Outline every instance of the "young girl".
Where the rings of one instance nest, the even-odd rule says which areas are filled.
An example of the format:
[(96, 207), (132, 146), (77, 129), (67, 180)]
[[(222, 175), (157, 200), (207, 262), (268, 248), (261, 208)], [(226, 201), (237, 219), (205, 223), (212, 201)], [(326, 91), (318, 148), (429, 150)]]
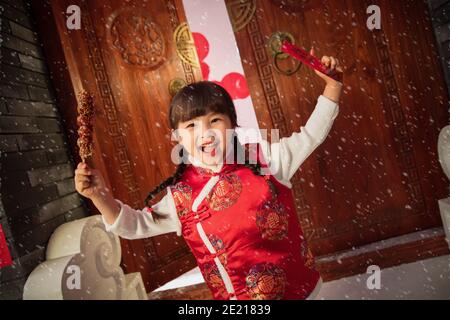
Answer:
[[(227, 139), (226, 131), (238, 127), (234, 106), (231, 98), (223, 88), (211, 82), (203, 81), (186, 86), (178, 92), (171, 102), (169, 116), (172, 129), (176, 130), (177, 138), (181, 147), (180, 157), (184, 160), (178, 167), (176, 173), (150, 193), (147, 202), (165, 188), (168, 192), (157, 204), (145, 206), (143, 210), (136, 210), (114, 198), (107, 188), (99, 171), (80, 163), (75, 172), (76, 190), (82, 195), (91, 199), (100, 212), (107, 230), (127, 239), (145, 238), (173, 232), (183, 236), (193, 253), (205, 280), (215, 299), (307, 299), (316, 295), (320, 282), (320, 277), (314, 266), (301, 231), (292, 196), (290, 180), (305, 159), (324, 141), (338, 113), (338, 105), (342, 84), (320, 73), (316, 72), (326, 83), (326, 87), (306, 125), (299, 132), (272, 144), (262, 141), (257, 163), (233, 161), (235, 153), (242, 154), (247, 148), (238, 143), (235, 135)], [(336, 58), (324, 56), (322, 60), (323, 65), (342, 72)], [(261, 167), (266, 163), (277, 169), (267, 175), (261, 175)]]

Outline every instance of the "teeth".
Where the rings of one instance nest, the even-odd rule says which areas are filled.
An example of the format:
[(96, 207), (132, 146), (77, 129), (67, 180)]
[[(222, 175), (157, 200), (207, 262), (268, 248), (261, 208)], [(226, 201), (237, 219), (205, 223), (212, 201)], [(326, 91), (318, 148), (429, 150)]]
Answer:
[(216, 148), (217, 144), (213, 143), (212, 143), (205, 145), (201, 146), (202, 153), (203, 152), (209, 153), (211, 152)]

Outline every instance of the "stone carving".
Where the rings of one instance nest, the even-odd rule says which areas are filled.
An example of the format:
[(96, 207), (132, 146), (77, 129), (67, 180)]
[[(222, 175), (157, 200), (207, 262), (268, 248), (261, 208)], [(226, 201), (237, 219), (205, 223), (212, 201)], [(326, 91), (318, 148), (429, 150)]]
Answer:
[[(438, 140), (438, 146), (439, 162), (440, 162), (444, 172), (450, 181), (450, 125), (443, 128), (440, 133)], [(446, 234), (446, 240), (450, 248), (450, 197), (438, 200), (443, 227)]]
[(444, 172), (450, 181), (450, 125), (443, 128), (439, 136), (438, 142), (438, 146), (439, 162), (440, 162)]
[(45, 261), (35, 268), (28, 278), (24, 287), (23, 300), (94, 300), (98, 299), (107, 300), (146, 300), (147, 296), (140, 273), (134, 273), (125, 275), (120, 267), (121, 255), (120, 239), (115, 235), (106, 231), (100, 216), (96, 215), (67, 223), (60, 226), (55, 230), (50, 239), (47, 248)]

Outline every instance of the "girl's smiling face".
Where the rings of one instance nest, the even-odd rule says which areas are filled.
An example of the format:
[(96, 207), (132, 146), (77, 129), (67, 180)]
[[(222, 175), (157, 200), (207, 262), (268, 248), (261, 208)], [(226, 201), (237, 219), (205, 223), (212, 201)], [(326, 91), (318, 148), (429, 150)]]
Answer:
[(216, 165), (223, 161), (227, 146), (227, 138), (230, 134), (227, 135), (227, 130), (233, 130), (232, 122), (227, 115), (215, 112), (210, 112), (205, 115), (197, 117), (188, 121), (178, 123), (178, 127), (176, 131), (176, 135), (179, 142), (189, 154), (207, 165)]

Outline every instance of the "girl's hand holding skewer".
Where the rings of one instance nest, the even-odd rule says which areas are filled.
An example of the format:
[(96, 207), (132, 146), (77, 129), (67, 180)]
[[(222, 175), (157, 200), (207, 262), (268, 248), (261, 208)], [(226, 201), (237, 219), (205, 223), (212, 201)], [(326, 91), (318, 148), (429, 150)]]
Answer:
[(79, 163), (75, 172), (75, 187), (78, 193), (85, 197), (90, 199), (103, 216), (104, 216), (107, 223), (112, 224), (118, 217), (120, 210), (120, 205), (115, 200), (110, 190), (106, 186), (105, 180), (99, 170), (91, 168), (85, 163)]
[(105, 194), (109, 192), (104, 181), (104, 179), (99, 170), (90, 168), (86, 163), (80, 162), (77, 167), (75, 171), (75, 187), (77, 192), (83, 196), (92, 200), (94, 200), (105, 196)]

